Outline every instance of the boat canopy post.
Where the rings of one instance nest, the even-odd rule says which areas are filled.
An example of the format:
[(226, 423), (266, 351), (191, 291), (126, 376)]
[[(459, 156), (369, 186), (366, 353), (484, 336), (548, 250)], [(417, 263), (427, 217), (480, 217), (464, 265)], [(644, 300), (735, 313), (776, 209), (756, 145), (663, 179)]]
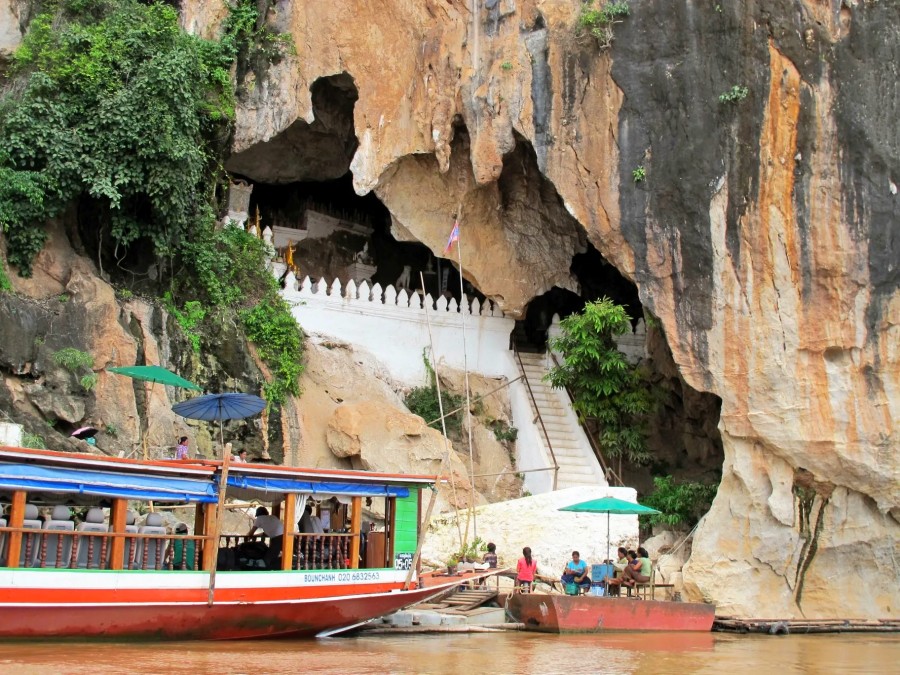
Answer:
[(353, 496), (351, 503), (351, 524), (350, 528), (352, 536), (350, 554), (351, 568), (356, 570), (359, 566), (359, 560), (361, 544), (361, 522), (362, 500), (362, 496)]
[(213, 546), (213, 536), (219, 537), (215, 534), (215, 525), (216, 509), (213, 504), (204, 503), (199, 505), (202, 510), (202, 532), (205, 537), (203, 548), (203, 569), (210, 572), (216, 567), (217, 561), (217, 546)]
[(123, 565), (125, 546), (125, 540), (127, 513), (127, 500), (123, 499), (115, 499), (112, 504), (110, 516), (111, 530), (114, 534), (111, 547), (110, 560), (110, 569), (117, 570), (123, 569)]
[(282, 553), (282, 570), (291, 570), (293, 559), (294, 537), (296, 525), (296, 495), (292, 494), (284, 494)]
[(7, 548), (7, 567), (13, 568), (18, 567), (21, 557), (21, 547), (23, 535), (22, 530), (24, 522), (24, 516), (26, 500), (26, 493), (23, 491), (15, 491), (12, 495), (9, 517), (9, 527), (17, 530), (10, 533)]

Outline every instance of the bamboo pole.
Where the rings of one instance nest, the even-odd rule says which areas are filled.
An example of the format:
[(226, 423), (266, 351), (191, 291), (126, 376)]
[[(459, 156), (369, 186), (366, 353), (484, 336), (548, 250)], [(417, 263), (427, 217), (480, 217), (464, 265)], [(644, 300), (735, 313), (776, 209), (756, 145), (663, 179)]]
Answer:
[[(444, 412), (441, 388), (439, 378), (437, 374), (437, 362), (435, 353), (430, 321), (430, 309), (427, 302), (423, 302), (432, 356), (435, 360), (435, 385), (438, 396), (439, 410), (441, 417), (442, 430), (445, 441), (445, 450), (443, 454), (439, 471), (439, 475), (443, 475), (444, 467), (446, 462), (449, 457), (450, 447), (450, 443), (447, 437), (446, 418)], [(451, 472), (450, 480), (454, 498), (454, 508), (456, 516), (457, 529), (460, 540), (460, 549), (463, 545), (462, 529), (461, 531), (456, 485)], [(424, 277), (420, 270), (420, 283), (424, 286)]]
[(215, 583), (219, 541), (225, 509), (224, 508), (225, 496), (227, 489), (227, 480), (231, 454), (225, 447), (222, 426), (222, 421), (220, 418), (220, 442), (222, 446), (223, 456), (216, 513), (213, 525), (212, 540), (211, 567), (207, 602), (208, 606), (212, 606), (214, 602)]
[[(469, 468), (470, 484), (470, 498), (467, 513), (465, 542), (468, 543), (468, 531), (470, 517), (473, 525), (473, 537), (477, 537), (477, 522), (475, 508), (474, 454), (473, 448), (469, 372), (468, 363), (466, 325), (466, 308), (462, 307), (466, 297), (464, 292), (462, 258), (462, 241), (461, 230), (459, 230), (456, 243), (458, 255), (460, 290), (460, 311), (463, 341), (465, 394), (466, 398), (466, 423), (468, 435)], [(455, 227), (460, 227), (462, 203), (458, 205)]]

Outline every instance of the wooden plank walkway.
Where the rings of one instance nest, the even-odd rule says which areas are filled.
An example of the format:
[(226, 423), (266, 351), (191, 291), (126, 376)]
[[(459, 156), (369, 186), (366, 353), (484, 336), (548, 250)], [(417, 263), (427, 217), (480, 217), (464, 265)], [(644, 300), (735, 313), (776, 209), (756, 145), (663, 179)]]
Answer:
[(825, 633), (866, 632), (900, 632), (900, 619), (742, 619), (725, 616), (717, 616), (713, 624), (713, 631), (722, 632), (751, 633), (762, 633), (774, 635)]

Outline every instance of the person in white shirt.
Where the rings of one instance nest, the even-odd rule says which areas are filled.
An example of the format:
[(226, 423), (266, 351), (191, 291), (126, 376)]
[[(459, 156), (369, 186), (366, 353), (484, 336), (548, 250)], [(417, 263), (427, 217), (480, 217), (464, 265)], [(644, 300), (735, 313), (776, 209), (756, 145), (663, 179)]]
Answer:
[(313, 515), (311, 505), (307, 505), (303, 515), (298, 524), (298, 528), (301, 533), (316, 534), (321, 534), (325, 532), (320, 519), (318, 516)]
[(242, 449), (233, 459), (233, 463), (248, 463), (247, 457), (248, 453), (246, 449)]
[(280, 519), (270, 515), (267, 508), (262, 506), (257, 508), (256, 515), (251, 528), (247, 536), (251, 537), (255, 534), (257, 530), (262, 530), (265, 534), (270, 539), (268, 551), (265, 559), (268, 570), (276, 567), (276, 563), (280, 559), (282, 551), (284, 526)]

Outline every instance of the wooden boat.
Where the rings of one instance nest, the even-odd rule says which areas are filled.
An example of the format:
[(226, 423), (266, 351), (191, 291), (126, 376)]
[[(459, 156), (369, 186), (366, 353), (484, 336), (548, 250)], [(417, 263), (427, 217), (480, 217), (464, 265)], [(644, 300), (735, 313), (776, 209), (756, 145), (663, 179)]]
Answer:
[[(421, 516), (421, 491), (437, 482), (434, 476), (398, 475), (356, 471), (309, 470), (253, 464), (181, 461), (142, 461), (6, 447), (0, 447), (0, 541), (0, 639), (56, 638), (223, 639), (313, 636), (355, 625), (432, 597), (459, 581), (423, 588), (417, 582), (417, 570), (410, 568), (417, 545)], [(279, 539), (220, 533), (222, 507), (219, 489), (224, 469), (227, 497), (264, 503), (283, 525), (280, 556), (273, 556)], [(192, 534), (172, 533), (153, 510), (164, 505), (194, 512)], [(384, 515), (384, 532), (363, 532), (362, 501), (376, 500)], [(315, 499), (319, 516), (331, 526), (319, 533), (300, 532), (299, 518)], [(73, 507), (83, 509), (80, 524), (68, 517)], [(135, 518), (134, 509), (149, 509), (144, 518)], [(43, 522), (38, 515), (39, 507), (45, 510)]]
[(622, 631), (711, 631), (716, 607), (707, 604), (605, 597), (599, 597), (590, 595), (574, 596), (558, 594), (517, 593), (510, 596), (507, 606), (509, 612), (515, 620), (523, 624), (526, 630), (551, 633), (558, 633)]

